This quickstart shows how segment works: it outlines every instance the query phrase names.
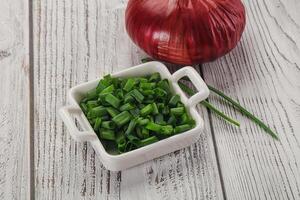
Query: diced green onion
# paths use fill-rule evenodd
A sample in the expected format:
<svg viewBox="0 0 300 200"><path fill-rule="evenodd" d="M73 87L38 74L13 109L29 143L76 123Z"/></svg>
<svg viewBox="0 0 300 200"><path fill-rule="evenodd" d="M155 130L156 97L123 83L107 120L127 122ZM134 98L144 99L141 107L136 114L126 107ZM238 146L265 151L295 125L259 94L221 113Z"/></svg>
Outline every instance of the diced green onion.
<svg viewBox="0 0 300 200"><path fill-rule="evenodd" d="M189 123L189 119L190 120L187 114L185 112L182 116L181 114L180 120L180 124L184 124Z"/></svg>
<svg viewBox="0 0 300 200"><path fill-rule="evenodd" d="M99 107L92 108L88 113L88 118L93 118L100 117L106 114L107 112L106 108L102 106L97 106Z"/></svg>
<svg viewBox="0 0 300 200"><path fill-rule="evenodd" d="M80 102L80 106L84 113L87 114L88 110L87 105L86 104L82 102L81 104Z"/></svg>
<svg viewBox="0 0 300 200"><path fill-rule="evenodd" d="M146 125L146 129L156 132L160 132L161 129L161 125L151 122L150 122Z"/></svg>
<svg viewBox="0 0 300 200"><path fill-rule="evenodd" d="M152 104L149 104L140 110L142 111L140 112L141 116L145 116L148 115L153 112L153 108Z"/></svg>
<svg viewBox="0 0 300 200"><path fill-rule="evenodd" d="M136 127L136 135L141 139L143 139L142 131L141 127Z"/></svg>
<svg viewBox="0 0 300 200"><path fill-rule="evenodd" d="M111 140L115 140L115 134L112 130L104 129L100 129L99 134L100 138L102 139Z"/></svg>
<svg viewBox="0 0 300 200"><path fill-rule="evenodd" d="M123 126L125 124L130 121L131 117L131 116L128 111L123 111L123 112L112 118L112 122L113 120L117 125L119 127Z"/></svg>
<svg viewBox="0 0 300 200"><path fill-rule="evenodd" d="M159 111L162 111L165 107L164 103L157 103L157 108L158 106Z"/></svg>
<svg viewBox="0 0 300 200"><path fill-rule="evenodd" d="M117 144L117 146L119 153L121 153L125 152L126 142L125 140L124 142L120 143Z"/></svg>
<svg viewBox="0 0 300 200"><path fill-rule="evenodd" d="M141 132L143 137L144 138L148 138L149 136L149 130L144 127L143 127Z"/></svg>
<svg viewBox="0 0 300 200"><path fill-rule="evenodd" d="M166 123L164 120L164 118L162 114L159 114L155 116L155 123L159 124L160 125L165 125Z"/></svg>
<svg viewBox="0 0 300 200"><path fill-rule="evenodd" d="M191 129L192 127L192 126L188 124L184 124L184 125L177 126L174 128L174 132L176 133L180 133Z"/></svg>
<svg viewBox="0 0 300 200"><path fill-rule="evenodd" d="M132 119L130 122L128 127L125 133L125 135L131 134L133 131L137 123L137 120L136 119Z"/></svg>
<svg viewBox="0 0 300 200"><path fill-rule="evenodd" d="M129 103L127 103L123 105L118 109L121 111L128 111L134 108L135 108L133 104Z"/></svg>
<svg viewBox="0 0 300 200"><path fill-rule="evenodd" d="M144 93L142 94L148 96L149 99L150 95L154 95L156 93L152 90L143 90L140 92Z"/></svg>
<svg viewBox="0 0 300 200"><path fill-rule="evenodd" d="M158 73L154 73L150 76L149 80L150 82L155 81L159 81L160 79L160 74Z"/></svg>
<svg viewBox="0 0 300 200"><path fill-rule="evenodd" d="M89 110L95 107L99 106L98 103L98 101L96 100L89 100L91 101L87 101L85 105L86 105L88 110Z"/></svg>
<svg viewBox="0 0 300 200"><path fill-rule="evenodd" d="M96 89L89 91L86 96L86 99L89 100L96 100L98 98L98 94L96 90Z"/></svg>
<svg viewBox="0 0 300 200"><path fill-rule="evenodd" d="M165 106L162 111L163 116L164 115L168 115L170 112L169 107L167 106Z"/></svg>
<svg viewBox="0 0 300 200"><path fill-rule="evenodd" d="M162 126L161 129L161 133L165 135L172 135L173 131L173 129L172 125L164 125L166 126Z"/></svg>
<svg viewBox="0 0 300 200"><path fill-rule="evenodd" d="M101 115L101 120L104 121L105 121L109 120L109 116L107 115L103 115L102 117Z"/></svg>
<svg viewBox="0 0 300 200"><path fill-rule="evenodd" d="M175 107L180 100L180 96L176 94L177 95L172 96L169 102L170 107Z"/></svg>
<svg viewBox="0 0 300 200"><path fill-rule="evenodd" d="M175 116L173 115L171 115L167 122L169 124L176 125L176 121L177 121Z"/></svg>
<svg viewBox="0 0 300 200"><path fill-rule="evenodd" d="M159 88L163 89L166 93L170 93L170 88L169 81L166 79L159 81L157 85Z"/></svg>
<svg viewBox="0 0 300 200"><path fill-rule="evenodd" d="M115 90L114 85L111 85L109 86L100 92L100 94L106 94L111 93Z"/></svg>
<svg viewBox="0 0 300 200"><path fill-rule="evenodd" d="M147 124L151 121L149 119L143 118L139 118L137 121L138 125L142 126Z"/></svg>
<svg viewBox="0 0 300 200"><path fill-rule="evenodd" d="M137 108L133 108L135 109L132 109L128 112L130 112L132 116L137 117L139 116L140 112L141 111Z"/></svg>
<svg viewBox="0 0 300 200"><path fill-rule="evenodd" d="M109 94L105 97L105 101L110 104L115 108L118 108L120 104L121 101L116 97L114 95L110 94Z"/></svg>
<svg viewBox="0 0 300 200"><path fill-rule="evenodd" d="M152 136L152 137L147 138L140 141L139 143L139 147L141 147L154 143L159 141L157 137L156 136Z"/></svg>
<svg viewBox="0 0 300 200"><path fill-rule="evenodd" d="M93 127L96 132L99 130L100 126L102 121L101 118L97 117L99 118L96 118L94 125L94 127Z"/></svg>
<svg viewBox="0 0 300 200"><path fill-rule="evenodd" d="M135 84L135 79L131 78L129 79L128 79L123 89L128 92L131 91Z"/></svg>
<svg viewBox="0 0 300 200"><path fill-rule="evenodd" d="M116 133L116 139L115 140L117 144L124 143L126 143L126 139L124 133L125 132L119 131Z"/></svg>
<svg viewBox="0 0 300 200"><path fill-rule="evenodd" d="M140 88L144 90L149 90L155 87L156 85L156 83L152 83L144 82L145 83L140 83Z"/></svg>
<svg viewBox="0 0 300 200"><path fill-rule="evenodd" d="M185 111L184 107L175 107L177 108L172 108L170 109L170 113L175 116L179 116L183 114Z"/></svg>
<svg viewBox="0 0 300 200"><path fill-rule="evenodd" d="M102 92L103 90L112 84L112 80L113 80L110 75L106 75L108 76L102 77L104 78L100 80L96 89L98 93Z"/></svg>
<svg viewBox="0 0 300 200"><path fill-rule="evenodd" d="M103 121L101 125L102 128L109 129L115 129L116 127L115 123L111 121Z"/></svg>
<svg viewBox="0 0 300 200"><path fill-rule="evenodd" d="M142 92L140 92L136 89L135 89L131 91L132 98L133 96L136 100L137 101L140 103L142 103L143 99L144 101L144 96L140 93Z"/></svg>
<svg viewBox="0 0 300 200"><path fill-rule="evenodd" d="M124 102L127 103L135 101L134 100L134 98L129 94L131 93L127 93L124 97Z"/></svg>
<svg viewBox="0 0 300 200"><path fill-rule="evenodd" d="M159 113L158 108L156 103L152 103L152 107L153 109L152 113L153 115L157 115Z"/></svg>
<svg viewBox="0 0 300 200"><path fill-rule="evenodd" d="M111 117L114 117L120 113L118 110L112 107L108 107L107 110L107 111Z"/></svg>
<svg viewBox="0 0 300 200"><path fill-rule="evenodd" d="M167 92L164 90L160 88L155 88L154 91L157 97L163 97L167 95Z"/></svg>

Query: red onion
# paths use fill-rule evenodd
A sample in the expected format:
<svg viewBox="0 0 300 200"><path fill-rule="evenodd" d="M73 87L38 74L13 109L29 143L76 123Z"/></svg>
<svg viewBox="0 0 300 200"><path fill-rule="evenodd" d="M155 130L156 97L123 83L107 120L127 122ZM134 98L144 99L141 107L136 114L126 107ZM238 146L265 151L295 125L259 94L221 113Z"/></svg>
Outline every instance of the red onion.
<svg viewBox="0 0 300 200"><path fill-rule="evenodd" d="M126 28L129 35L134 42L137 45L153 58L177 64L196 64L211 61L227 53L235 47L240 39L245 26L245 10L243 5L240 0L129 0L126 11Z"/></svg>

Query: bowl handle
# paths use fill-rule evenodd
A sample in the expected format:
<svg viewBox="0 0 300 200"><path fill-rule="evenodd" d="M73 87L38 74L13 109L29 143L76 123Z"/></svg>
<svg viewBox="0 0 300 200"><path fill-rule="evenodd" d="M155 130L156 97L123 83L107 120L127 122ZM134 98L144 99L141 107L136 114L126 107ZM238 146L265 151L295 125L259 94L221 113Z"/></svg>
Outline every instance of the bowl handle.
<svg viewBox="0 0 300 200"><path fill-rule="evenodd" d="M88 121L84 116L83 112L79 108L72 106L65 106L59 110L60 115L62 119L70 133L71 136L77 141L82 142L91 141L97 139L98 139L96 134L94 132ZM83 130L84 131L79 130L75 123L74 117L76 118L81 126Z"/></svg>
<svg viewBox="0 0 300 200"><path fill-rule="evenodd" d="M191 81L198 91L197 93L196 93L187 100L187 106L192 107L193 107L200 102L206 99L209 95L209 90L207 86L199 74L193 67L188 66L178 70L174 73L172 75L172 81L177 83L176 84L177 89L180 89L180 91L184 94L178 85L178 81L185 76L187 76Z"/></svg>

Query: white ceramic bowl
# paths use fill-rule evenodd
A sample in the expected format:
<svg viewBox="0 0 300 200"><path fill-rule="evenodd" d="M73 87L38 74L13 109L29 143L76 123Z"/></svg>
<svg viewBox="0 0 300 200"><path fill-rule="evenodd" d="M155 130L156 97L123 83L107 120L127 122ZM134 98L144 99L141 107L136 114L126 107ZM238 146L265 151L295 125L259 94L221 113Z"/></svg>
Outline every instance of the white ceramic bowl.
<svg viewBox="0 0 300 200"><path fill-rule="evenodd" d="M119 155L113 155L108 153L104 148L80 107L79 104L80 101L88 91L96 87L100 79L95 80L84 83L71 88L68 94L68 97L73 105L64 107L60 109L60 114L72 137L76 140L82 142L90 142L95 151L99 156L100 160L107 169L115 171L122 170L161 156L190 145L195 142L196 142L203 128L203 120L195 108L196 104L208 97L209 91L206 85L196 70L191 67L184 67L172 74L169 71L165 65L159 62L150 62L132 67L116 73L112 74L112 77L134 77L148 75L158 71L163 79L168 79L172 87L173 92L178 94L181 96L181 100L196 123L196 126L192 129L187 131L162 140L144 147ZM187 75L199 92L188 99L179 86L177 81ZM83 129L84 130L79 130L75 123L75 117Z"/></svg>

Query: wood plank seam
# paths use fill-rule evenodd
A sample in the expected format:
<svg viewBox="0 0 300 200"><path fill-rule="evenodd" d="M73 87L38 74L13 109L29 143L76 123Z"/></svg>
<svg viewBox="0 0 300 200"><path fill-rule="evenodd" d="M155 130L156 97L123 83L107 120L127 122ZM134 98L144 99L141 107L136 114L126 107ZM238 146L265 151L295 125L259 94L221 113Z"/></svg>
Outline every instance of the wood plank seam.
<svg viewBox="0 0 300 200"><path fill-rule="evenodd" d="M29 46L29 195L29 199L35 199L35 184L34 180L35 174L34 175L35 170L34 159L34 110L34 46L33 41L34 43L33 32L33 0L28 0L28 16L29 36L29 40L28 38Z"/></svg>

